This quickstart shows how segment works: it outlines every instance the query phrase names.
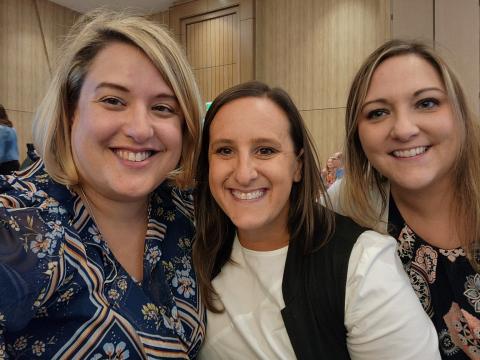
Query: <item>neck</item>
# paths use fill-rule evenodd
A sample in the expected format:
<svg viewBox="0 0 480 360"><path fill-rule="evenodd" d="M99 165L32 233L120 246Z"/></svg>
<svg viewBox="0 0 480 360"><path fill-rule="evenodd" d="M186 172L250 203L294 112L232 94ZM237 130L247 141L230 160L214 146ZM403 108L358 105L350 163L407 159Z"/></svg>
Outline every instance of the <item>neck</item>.
<svg viewBox="0 0 480 360"><path fill-rule="evenodd" d="M457 247L461 245L458 235L457 224L454 203L454 195L452 186L446 186L441 189L433 187L417 192L406 191L399 189L392 185L391 192L397 206L402 216L410 228L427 242L442 249L448 249Z"/></svg>
<svg viewBox="0 0 480 360"><path fill-rule="evenodd" d="M256 251L271 251L279 249L288 245L289 244L290 236L286 227L284 229L280 229L267 231L257 230L243 230L237 229L237 234L241 245L245 248Z"/></svg>
<svg viewBox="0 0 480 360"><path fill-rule="evenodd" d="M94 218L95 222L104 223L124 224L127 223L139 223L143 224L145 222L148 205L148 197L134 202L123 202L103 196L87 186L79 186L80 194L89 212L93 212L93 214L89 214Z"/></svg>
<svg viewBox="0 0 480 360"><path fill-rule="evenodd" d="M87 209L97 226L104 240L116 258L128 273L134 278L138 280L143 278L143 259L145 235L147 230L148 214L148 197L135 202L123 202L107 198L87 187L79 187L82 199Z"/></svg>

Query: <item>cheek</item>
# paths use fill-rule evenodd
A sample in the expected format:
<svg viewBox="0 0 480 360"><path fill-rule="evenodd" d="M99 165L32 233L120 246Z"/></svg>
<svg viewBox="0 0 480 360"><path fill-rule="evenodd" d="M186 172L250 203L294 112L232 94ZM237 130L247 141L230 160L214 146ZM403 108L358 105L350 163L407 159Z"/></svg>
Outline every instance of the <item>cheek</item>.
<svg viewBox="0 0 480 360"><path fill-rule="evenodd" d="M183 142L183 130L181 124L173 123L169 124L164 124L161 126L157 126L155 132L157 137L162 143L166 145L166 147L173 151L177 150L180 154L181 153Z"/></svg>
<svg viewBox="0 0 480 360"><path fill-rule="evenodd" d="M213 193L219 185L218 184L223 180L220 180L222 176L221 171L216 161L210 161L209 164L209 170L208 179L210 188L212 192Z"/></svg>
<svg viewBox="0 0 480 360"><path fill-rule="evenodd" d="M377 128L374 128L368 124L362 124L360 123L358 127L358 134L361 146L368 159L371 155L376 152L381 151L382 143L381 139L382 137Z"/></svg>
<svg viewBox="0 0 480 360"><path fill-rule="evenodd" d="M222 204L221 197L223 193L224 183L229 175L227 167L222 162L218 160L211 160L209 163L209 171L208 180L211 193L217 203Z"/></svg>

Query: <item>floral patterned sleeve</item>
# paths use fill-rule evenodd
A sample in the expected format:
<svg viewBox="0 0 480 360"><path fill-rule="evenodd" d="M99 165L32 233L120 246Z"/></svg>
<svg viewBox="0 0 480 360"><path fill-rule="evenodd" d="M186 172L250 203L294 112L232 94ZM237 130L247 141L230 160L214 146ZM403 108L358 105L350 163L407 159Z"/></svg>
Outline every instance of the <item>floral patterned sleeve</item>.
<svg viewBox="0 0 480 360"><path fill-rule="evenodd" d="M0 287L2 294L0 298L0 332L16 330L24 327L46 302L58 284L60 276L61 248L63 234L57 231L55 222L43 223L36 209L25 209L5 208L0 202Z"/></svg>

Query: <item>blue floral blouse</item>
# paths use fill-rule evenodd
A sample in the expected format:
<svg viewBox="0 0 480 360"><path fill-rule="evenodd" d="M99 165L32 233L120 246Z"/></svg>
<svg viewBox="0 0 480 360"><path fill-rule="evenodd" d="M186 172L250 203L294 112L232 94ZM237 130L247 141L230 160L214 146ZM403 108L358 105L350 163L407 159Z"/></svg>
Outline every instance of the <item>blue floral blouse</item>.
<svg viewBox="0 0 480 360"><path fill-rule="evenodd" d="M78 195L52 180L45 171L42 162L38 162L16 176L0 177L0 359L121 359L195 358L204 338L206 314L196 286L196 278L191 265L191 249L193 232L191 195L164 183L151 196L149 223L145 242L143 282L137 284L116 260L101 236Z"/></svg>

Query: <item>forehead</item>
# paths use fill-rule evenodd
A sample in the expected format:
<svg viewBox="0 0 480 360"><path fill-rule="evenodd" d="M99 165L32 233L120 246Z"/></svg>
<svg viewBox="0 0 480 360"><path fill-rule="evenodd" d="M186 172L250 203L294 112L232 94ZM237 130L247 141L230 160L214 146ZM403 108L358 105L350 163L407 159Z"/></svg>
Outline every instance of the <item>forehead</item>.
<svg viewBox="0 0 480 360"><path fill-rule="evenodd" d="M415 91L421 88L430 87L436 87L444 90L444 84L437 70L426 60L415 54L405 54L389 58L382 62L375 70L372 76L367 93L367 98L373 95L382 95L376 93L387 93L401 89L408 91Z"/></svg>
<svg viewBox="0 0 480 360"><path fill-rule="evenodd" d="M290 122L284 111L270 99L261 97L244 97L246 98L237 99L225 105L218 111L213 120L210 127L210 135L212 139L222 137L226 137L232 140L239 139L260 138L275 138L278 140L288 140L290 137Z"/></svg>
<svg viewBox="0 0 480 360"><path fill-rule="evenodd" d="M159 83L166 84L160 72L149 57L139 48L133 45L117 41L110 43L100 50L93 59L87 71L86 79L100 79L107 82L114 81L125 81L134 84L140 85L157 84ZM146 79L150 79L150 81L142 84Z"/></svg>

